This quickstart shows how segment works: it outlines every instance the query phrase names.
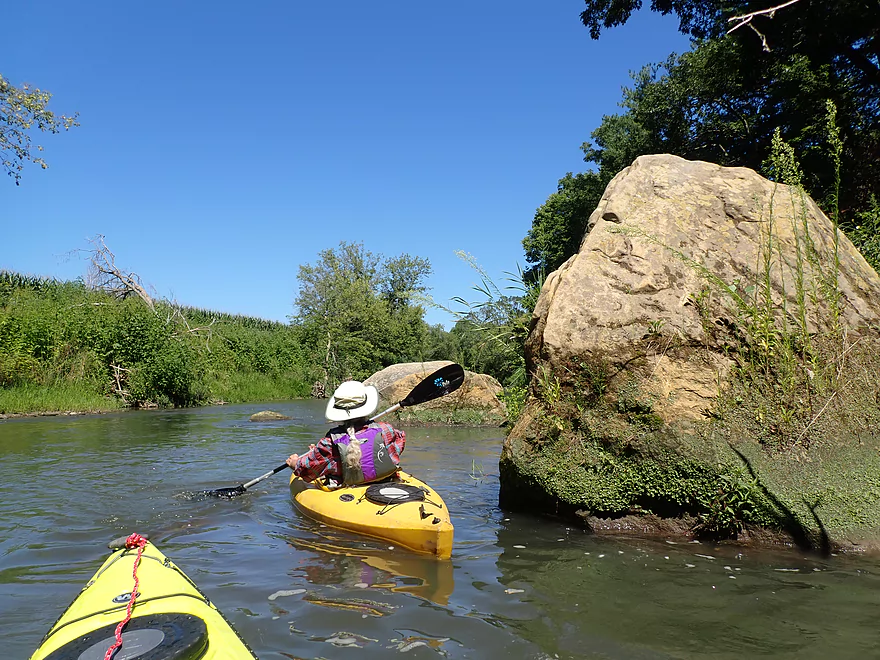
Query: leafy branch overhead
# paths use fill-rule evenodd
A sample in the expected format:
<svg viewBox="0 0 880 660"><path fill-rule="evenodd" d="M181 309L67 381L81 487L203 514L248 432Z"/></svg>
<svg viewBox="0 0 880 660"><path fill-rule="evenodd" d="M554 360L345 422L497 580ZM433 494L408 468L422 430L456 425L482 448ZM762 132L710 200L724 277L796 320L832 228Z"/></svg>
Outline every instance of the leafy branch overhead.
<svg viewBox="0 0 880 660"><path fill-rule="evenodd" d="M40 154L44 147L31 141L34 130L51 133L58 133L79 125L77 120L78 114L72 116L58 115L47 108L52 94L24 83L21 87L16 87L0 74L0 162L7 174L13 178L18 186L25 162L35 163L45 170L48 166Z"/></svg>
<svg viewBox="0 0 880 660"><path fill-rule="evenodd" d="M663 153L730 166L744 166L773 177L769 168L773 136L778 127L803 166L805 189L824 209L840 208L840 226L869 260L877 251L875 233L880 197L880 0L839 0L829 3L794 0L654 0L643 5L651 11L679 18L679 30L693 38L690 51L641 68L624 91L619 112L605 116L582 148L590 171L566 175L537 211L523 243L530 266L550 273L576 252L588 229L587 222L611 179L641 155ZM581 20L596 40L604 30L625 24L644 0L586 0ZM833 161L829 158L825 114L828 100L836 107L844 167L838 182Z"/></svg>

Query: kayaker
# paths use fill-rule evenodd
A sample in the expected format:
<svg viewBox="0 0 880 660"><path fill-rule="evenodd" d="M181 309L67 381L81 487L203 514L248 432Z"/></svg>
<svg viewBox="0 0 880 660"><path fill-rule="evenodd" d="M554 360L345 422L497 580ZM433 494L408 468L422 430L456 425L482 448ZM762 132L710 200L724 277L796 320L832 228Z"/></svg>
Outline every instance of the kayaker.
<svg viewBox="0 0 880 660"><path fill-rule="evenodd" d="M327 478L329 486L356 485L380 480L394 474L398 469L399 457L405 447L405 433L384 422L370 422L369 418L377 409L379 396L376 387L351 380L344 382L335 390L326 407L325 416L328 422L339 422L338 426L331 429L324 438L311 445L309 451L301 455L293 454L286 461L297 476L308 482L323 477Z"/></svg>

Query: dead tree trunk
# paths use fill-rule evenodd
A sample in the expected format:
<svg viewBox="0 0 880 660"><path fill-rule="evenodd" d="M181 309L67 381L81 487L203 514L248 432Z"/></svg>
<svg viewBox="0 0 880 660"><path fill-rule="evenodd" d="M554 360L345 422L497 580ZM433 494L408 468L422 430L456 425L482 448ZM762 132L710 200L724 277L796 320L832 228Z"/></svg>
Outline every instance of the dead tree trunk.
<svg viewBox="0 0 880 660"><path fill-rule="evenodd" d="M95 238L89 240L93 247L90 251L90 265L87 277L87 286L105 291L118 299L124 299L134 295L142 299L152 311L156 312L153 299L147 292L140 278L136 273L123 271L115 265L115 256L105 243L103 235L98 234Z"/></svg>

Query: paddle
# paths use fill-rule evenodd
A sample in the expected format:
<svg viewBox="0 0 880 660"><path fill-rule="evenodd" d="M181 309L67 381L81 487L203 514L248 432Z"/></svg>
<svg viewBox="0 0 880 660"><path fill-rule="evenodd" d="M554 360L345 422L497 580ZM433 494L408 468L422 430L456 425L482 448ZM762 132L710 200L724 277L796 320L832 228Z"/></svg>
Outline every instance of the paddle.
<svg viewBox="0 0 880 660"><path fill-rule="evenodd" d="M457 364L451 364L437 370L419 382L403 400L371 418L370 422L400 408L416 405L430 401L450 393L458 389L464 381L465 374L463 368ZM229 498L245 493L252 486L289 467L286 462L272 470L248 482L235 487L203 491L206 495Z"/></svg>

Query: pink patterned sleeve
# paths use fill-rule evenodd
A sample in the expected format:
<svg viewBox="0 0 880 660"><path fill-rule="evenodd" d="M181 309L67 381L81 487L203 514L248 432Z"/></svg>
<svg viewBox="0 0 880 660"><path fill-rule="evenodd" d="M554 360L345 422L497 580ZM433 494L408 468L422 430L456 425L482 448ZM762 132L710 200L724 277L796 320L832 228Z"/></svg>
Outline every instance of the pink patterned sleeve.
<svg viewBox="0 0 880 660"><path fill-rule="evenodd" d="M318 441L314 448L303 454L299 458L293 470L295 474L307 482L311 482L327 473L335 474L337 467L333 452L333 448L332 441L326 437Z"/></svg>
<svg viewBox="0 0 880 660"><path fill-rule="evenodd" d="M382 429L383 439L385 445L388 450L389 455L398 466L400 462L400 455L404 450L406 439L404 432L396 429L386 423L380 422L379 424Z"/></svg>

